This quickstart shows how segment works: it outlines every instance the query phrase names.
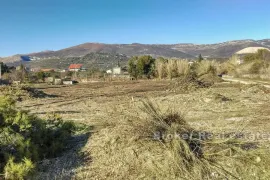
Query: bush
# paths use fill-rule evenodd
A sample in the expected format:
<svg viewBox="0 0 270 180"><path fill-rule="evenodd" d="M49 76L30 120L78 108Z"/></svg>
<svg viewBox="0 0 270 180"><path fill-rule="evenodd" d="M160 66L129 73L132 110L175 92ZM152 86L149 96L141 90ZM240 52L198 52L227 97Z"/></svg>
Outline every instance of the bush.
<svg viewBox="0 0 270 180"><path fill-rule="evenodd" d="M208 74L211 74L216 75L217 73L217 66L218 66L216 62L214 61L209 61L203 60L205 61L198 62L193 65L194 67L195 65L194 70L198 77Z"/></svg>
<svg viewBox="0 0 270 180"><path fill-rule="evenodd" d="M15 102L10 96L4 96L0 98L0 175L3 170L8 177L18 177L18 180L33 169L30 162L36 162L45 158L57 157L64 149L75 128L74 124L71 122L65 122L60 118L54 115L49 117L49 121L42 120L28 113L27 111L17 110L15 106Z"/></svg>
<svg viewBox="0 0 270 180"><path fill-rule="evenodd" d="M158 58L155 62L155 76L159 78L160 79L162 79L166 77L167 76L166 67L166 63L169 61L163 58Z"/></svg>
<svg viewBox="0 0 270 180"><path fill-rule="evenodd" d="M258 74L262 68L263 66L263 62L261 61L257 61L253 62L249 70L249 73L252 74Z"/></svg>
<svg viewBox="0 0 270 180"><path fill-rule="evenodd" d="M16 179L17 180L22 180L29 177L33 172L35 166L32 161L26 158L23 159L23 162L19 163L15 163L14 160L13 156L12 158L9 159L6 166L5 167L5 179L10 180L8 179L12 180Z"/></svg>
<svg viewBox="0 0 270 180"><path fill-rule="evenodd" d="M173 59L168 59L160 58L156 61L155 68L156 76L160 79L166 78L170 79L179 77L184 76L185 76L190 73L190 66L187 60Z"/></svg>

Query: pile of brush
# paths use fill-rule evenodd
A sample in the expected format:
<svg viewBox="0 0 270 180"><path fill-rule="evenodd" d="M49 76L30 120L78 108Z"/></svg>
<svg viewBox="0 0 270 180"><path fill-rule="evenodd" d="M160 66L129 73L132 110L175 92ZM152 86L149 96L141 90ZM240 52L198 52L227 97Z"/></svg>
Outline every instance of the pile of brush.
<svg viewBox="0 0 270 180"><path fill-rule="evenodd" d="M176 79L176 82L172 82L170 86L170 91L183 93L192 91L196 90L200 88L206 88L210 87L216 83L223 82L222 78L218 76L217 69L218 66L215 61L203 61L199 62L195 62L189 67L189 71L185 74L186 75L180 76Z"/></svg>
<svg viewBox="0 0 270 180"><path fill-rule="evenodd" d="M169 90L173 92L186 93L196 90L200 88L207 88L213 85L213 82L206 81L204 80L200 80L197 76L192 74L188 74L188 75L181 77L177 78L175 82L174 80L171 84L170 83Z"/></svg>

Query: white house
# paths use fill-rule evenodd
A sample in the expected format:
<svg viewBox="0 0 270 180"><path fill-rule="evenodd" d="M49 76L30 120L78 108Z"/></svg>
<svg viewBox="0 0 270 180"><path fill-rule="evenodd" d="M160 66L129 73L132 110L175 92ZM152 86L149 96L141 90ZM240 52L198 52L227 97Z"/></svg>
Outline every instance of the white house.
<svg viewBox="0 0 270 180"><path fill-rule="evenodd" d="M121 67L115 67L114 69L113 67L112 74L115 75L120 75L122 71Z"/></svg>

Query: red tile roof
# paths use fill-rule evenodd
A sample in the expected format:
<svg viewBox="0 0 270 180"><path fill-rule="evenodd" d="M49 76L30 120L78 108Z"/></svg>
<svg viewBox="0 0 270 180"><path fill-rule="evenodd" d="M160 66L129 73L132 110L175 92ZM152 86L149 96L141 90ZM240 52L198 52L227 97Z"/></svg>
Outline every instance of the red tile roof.
<svg viewBox="0 0 270 180"><path fill-rule="evenodd" d="M81 64L71 64L69 67L69 69L81 69L83 65Z"/></svg>

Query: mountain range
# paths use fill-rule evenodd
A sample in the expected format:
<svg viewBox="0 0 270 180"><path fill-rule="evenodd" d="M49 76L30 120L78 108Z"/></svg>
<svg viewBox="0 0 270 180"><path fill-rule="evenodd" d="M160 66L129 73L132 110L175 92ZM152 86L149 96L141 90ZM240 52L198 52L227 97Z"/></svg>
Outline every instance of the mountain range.
<svg viewBox="0 0 270 180"><path fill-rule="evenodd" d="M0 58L0 62L1 61L8 64L10 63L12 64L17 62L26 61L24 62L41 61L51 60L59 61L59 59L63 60L73 58L73 60L77 60L81 59L88 54L92 54L90 57L97 57L92 53L104 54L120 56L125 56L127 57L139 55L150 55L156 57L163 56L161 57L176 58L194 59L200 54L205 57L210 58L228 58L236 52L247 47L263 47L270 48L270 39L265 39L263 40L243 40L229 41L221 43L211 44L193 44L189 43L171 44L141 44L137 43L129 44L113 44L91 43L87 43L63 49L55 51L46 51L34 53L25 54L21 54L8 57Z"/></svg>

